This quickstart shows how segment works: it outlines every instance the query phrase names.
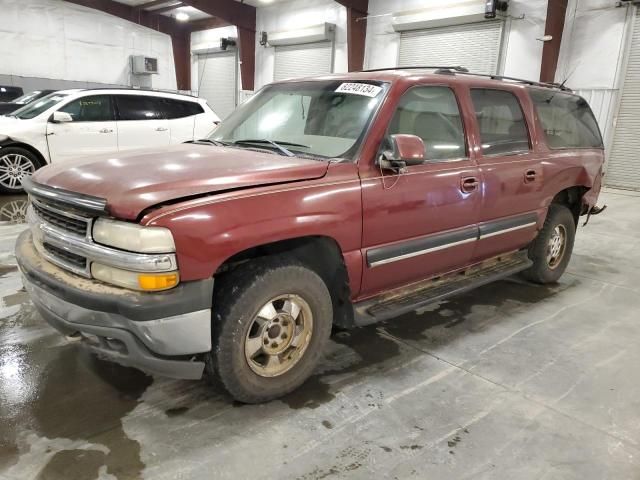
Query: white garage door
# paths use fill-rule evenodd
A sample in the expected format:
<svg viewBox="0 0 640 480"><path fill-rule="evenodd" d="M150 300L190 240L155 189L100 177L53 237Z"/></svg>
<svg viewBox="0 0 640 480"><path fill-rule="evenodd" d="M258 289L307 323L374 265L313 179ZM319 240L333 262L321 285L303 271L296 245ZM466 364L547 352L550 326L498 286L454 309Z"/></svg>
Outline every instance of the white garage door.
<svg viewBox="0 0 640 480"><path fill-rule="evenodd" d="M406 31L401 33L400 45L399 66L463 66L476 73L491 74L498 74L498 69L503 25L503 21L487 21L485 22L433 28L424 30Z"/></svg>
<svg viewBox="0 0 640 480"><path fill-rule="evenodd" d="M199 96L207 100L208 104L222 120L235 110L236 106L237 88L237 55L235 50L225 52L215 53L198 56L198 70Z"/></svg>
<svg viewBox="0 0 640 480"><path fill-rule="evenodd" d="M615 129L613 145L609 159L605 181L606 185L629 189L640 190L640 10L639 8L635 18L635 24L629 60L622 93L620 108Z"/></svg>
<svg viewBox="0 0 640 480"><path fill-rule="evenodd" d="M282 46L275 46L275 65L274 80L278 81L292 78L319 75L325 75L333 72L333 42L327 41L314 43Z"/></svg>

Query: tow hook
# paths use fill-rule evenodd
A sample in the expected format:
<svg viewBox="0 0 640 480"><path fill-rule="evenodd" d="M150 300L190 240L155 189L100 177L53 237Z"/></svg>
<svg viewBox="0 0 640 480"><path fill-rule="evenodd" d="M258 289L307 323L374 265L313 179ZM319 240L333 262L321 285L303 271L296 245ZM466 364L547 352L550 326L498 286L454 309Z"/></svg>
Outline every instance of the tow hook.
<svg viewBox="0 0 640 480"><path fill-rule="evenodd" d="M588 223L592 215L598 215L605 211L607 209L607 205L602 206L604 207L593 206L589 211L587 215L586 221L584 222L583 227L587 226Z"/></svg>

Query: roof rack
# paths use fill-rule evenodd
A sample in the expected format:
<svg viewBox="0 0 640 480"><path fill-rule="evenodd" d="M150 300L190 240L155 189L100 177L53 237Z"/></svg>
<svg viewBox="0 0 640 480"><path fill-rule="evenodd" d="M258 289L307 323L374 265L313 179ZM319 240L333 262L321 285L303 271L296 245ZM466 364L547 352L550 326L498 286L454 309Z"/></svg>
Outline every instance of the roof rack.
<svg viewBox="0 0 640 480"><path fill-rule="evenodd" d="M113 87L106 86L102 87L84 88L78 89L83 91L104 90L115 90L132 91L136 91L156 93L162 93L171 94L196 98L200 98L195 95L187 93L178 92L170 90L150 88L151 87L137 87L117 86Z"/></svg>
<svg viewBox="0 0 640 480"><path fill-rule="evenodd" d="M467 68L460 66L410 66L406 67L394 67L366 70L362 72L377 72L397 70L426 70L424 69L435 70L436 74L452 75L459 74L489 78L494 80L509 81L527 84L527 85L548 88L555 88L563 91L572 92L572 90L563 84L554 83L538 82L525 79L507 76L484 74L470 72Z"/></svg>
<svg viewBox="0 0 640 480"><path fill-rule="evenodd" d="M392 67L373 69L363 70L362 72L368 73L388 71L395 70L427 70L450 71L462 73L468 73L469 70L461 66L409 66L405 67Z"/></svg>

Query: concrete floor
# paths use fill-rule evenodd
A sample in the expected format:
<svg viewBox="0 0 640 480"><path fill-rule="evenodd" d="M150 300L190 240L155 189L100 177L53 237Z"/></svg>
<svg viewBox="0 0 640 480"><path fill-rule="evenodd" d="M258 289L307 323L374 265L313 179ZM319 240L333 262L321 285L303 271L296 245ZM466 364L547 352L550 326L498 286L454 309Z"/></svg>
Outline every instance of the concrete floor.
<svg viewBox="0 0 640 480"><path fill-rule="evenodd" d="M24 227L5 223L0 229L0 477L4 479L254 479L388 478L453 479L640 479L640 195L610 190L601 199L610 209L580 231L570 269L557 286L532 286L516 279L501 282L382 325L336 335L322 368L301 389L285 399L261 406L240 406L204 383L159 379L96 360L44 324L22 290L12 255L13 240ZM5 196L0 216L9 202Z"/></svg>

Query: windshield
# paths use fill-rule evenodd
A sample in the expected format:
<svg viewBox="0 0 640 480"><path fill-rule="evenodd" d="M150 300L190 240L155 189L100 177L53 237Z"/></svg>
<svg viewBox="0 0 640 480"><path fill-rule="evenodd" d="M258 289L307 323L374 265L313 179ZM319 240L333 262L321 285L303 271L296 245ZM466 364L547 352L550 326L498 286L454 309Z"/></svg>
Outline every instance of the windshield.
<svg viewBox="0 0 640 480"><path fill-rule="evenodd" d="M15 99L11 101L11 103L22 104L27 104L40 95L41 91L34 91L29 93Z"/></svg>
<svg viewBox="0 0 640 480"><path fill-rule="evenodd" d="M52 93L44 97L17 110L11 115L21 119L31 119L52 107L60 102L70 95L72 93Z"/></svg>
<svg viewBox="0 0 640 480"><path fill-rule="evenodd" d="M269 142L275 142L292 153L332 158L354 158L373 116L385 95L388 84L380 82L309 81L269 85L240 107L217 128L209 139L213 141L236 144L246 148L269 147Z"/></svg>

